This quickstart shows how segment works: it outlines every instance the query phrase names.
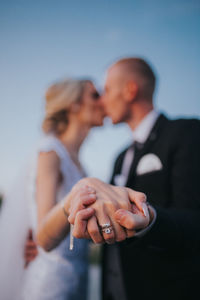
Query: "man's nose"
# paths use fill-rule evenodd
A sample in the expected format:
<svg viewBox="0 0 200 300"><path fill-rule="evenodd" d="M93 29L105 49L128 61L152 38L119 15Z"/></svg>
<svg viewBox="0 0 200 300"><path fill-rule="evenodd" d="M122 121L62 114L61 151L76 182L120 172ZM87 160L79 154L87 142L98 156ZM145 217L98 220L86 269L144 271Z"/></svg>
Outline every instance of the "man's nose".
<svg viewBox="0 0 200 300"><path fill-rule="evenodd" d="M104 108L105 104L105 94L102 94L99 99L99 102Z"/></svg>

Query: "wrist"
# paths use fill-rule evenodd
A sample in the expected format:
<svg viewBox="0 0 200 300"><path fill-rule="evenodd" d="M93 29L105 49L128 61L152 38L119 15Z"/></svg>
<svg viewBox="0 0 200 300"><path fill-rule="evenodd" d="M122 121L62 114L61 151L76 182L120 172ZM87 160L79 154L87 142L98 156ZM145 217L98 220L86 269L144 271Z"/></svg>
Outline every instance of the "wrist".
<svg viewBox="0 0 200 300"><path fill-rule="evenodd" d="M70 207L70 196L68 196L70 195L66 196L62 202L62 207L63 211L67 218L68 216L69 218L70 211L69 213Z"/></svg>

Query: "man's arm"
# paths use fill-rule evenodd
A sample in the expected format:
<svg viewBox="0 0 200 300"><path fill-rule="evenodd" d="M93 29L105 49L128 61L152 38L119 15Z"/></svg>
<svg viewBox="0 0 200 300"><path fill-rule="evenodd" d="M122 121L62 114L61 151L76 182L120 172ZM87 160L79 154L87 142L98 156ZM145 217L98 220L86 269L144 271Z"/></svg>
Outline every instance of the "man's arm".
<svg viewBox="0 0 200 300"><path fill-rule="evenodd" d="M198 251L200 247L200 196L199 189L200 167L200 122L196 120L191 120L189 121L183 121L181 130L177 131L174 140L176 140L171 151L171 168L170 183L171 195L169 201L169 207L166 208L158 206L155 207L157 214L156 220L150 231L140 239L133 238L127 242L131 244L137 242L147 246L159 248L164 250L167 249L173 251Z"/></svg>

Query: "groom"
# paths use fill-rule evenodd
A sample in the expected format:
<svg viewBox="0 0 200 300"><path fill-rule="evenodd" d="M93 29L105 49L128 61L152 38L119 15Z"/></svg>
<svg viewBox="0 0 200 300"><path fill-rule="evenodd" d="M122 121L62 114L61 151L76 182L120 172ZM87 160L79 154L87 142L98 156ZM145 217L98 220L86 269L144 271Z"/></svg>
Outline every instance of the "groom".
<svg viewBox="0 0 200 300"><path fill-rule="evenodd" d="M195 119L187 119L171 120L155 109L153 98L156 80L153 70L147 62L140 58L132 58L120 59L108 69L105 85L105 93L103 99L104 106L108 116L112 119L114 124L126 122L133 132L133 144L119 155L115 163L111 183L117 185L123 185L144 192L147 196L149 203L155 208L154 223L150 229L138 236L132 237L125 241L111 245L105 244L103 248L103 299L108 300L129 300L136 299L145 300L150 298L155 299L191 299L193 295L198 294L198 289L200 274L200 206L199 184L200 172L200 121ZM117 221L123 226L134 230L134 224L131 213L122 210ZM81 231L81 225L78 237L85 237L85 233ZM93 235L99 228L94 225Z"/></svg>

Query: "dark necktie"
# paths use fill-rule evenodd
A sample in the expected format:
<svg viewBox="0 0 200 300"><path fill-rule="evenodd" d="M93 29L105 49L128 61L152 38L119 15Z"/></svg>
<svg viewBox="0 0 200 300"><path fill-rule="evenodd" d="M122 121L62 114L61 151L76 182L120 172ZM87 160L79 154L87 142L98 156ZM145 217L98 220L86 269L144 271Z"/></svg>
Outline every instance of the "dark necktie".
<svg viewBox="0 0 200 300"><path fill-rule="evenodd" d="M114 180L115 185L121 186L125 186L127 181L131 166L132 165L134 160L138 158L137 157L140 152L143 148L143 144L139 142L135 141L134 141L130 147L128 149L124 156L123 163L122 161L121 173L115 175Z"/></svg>

